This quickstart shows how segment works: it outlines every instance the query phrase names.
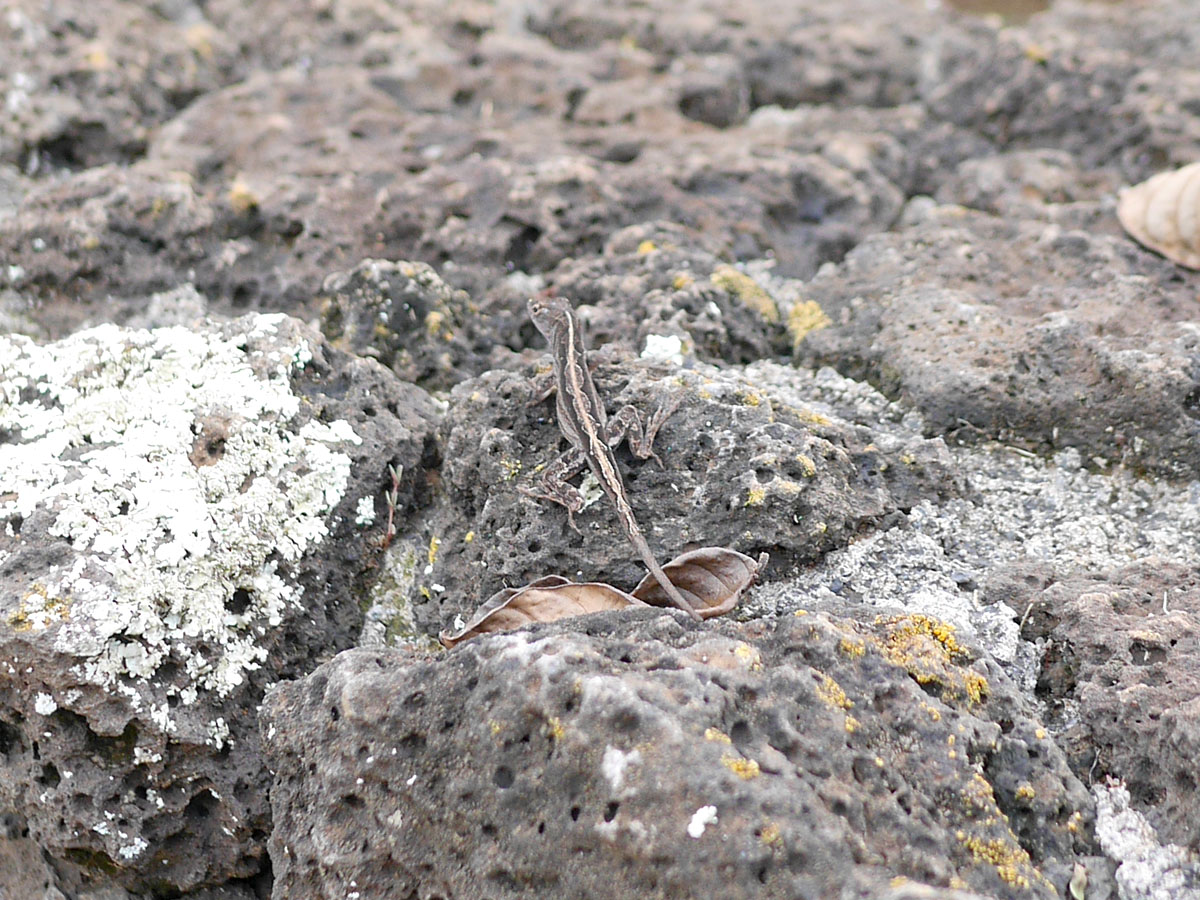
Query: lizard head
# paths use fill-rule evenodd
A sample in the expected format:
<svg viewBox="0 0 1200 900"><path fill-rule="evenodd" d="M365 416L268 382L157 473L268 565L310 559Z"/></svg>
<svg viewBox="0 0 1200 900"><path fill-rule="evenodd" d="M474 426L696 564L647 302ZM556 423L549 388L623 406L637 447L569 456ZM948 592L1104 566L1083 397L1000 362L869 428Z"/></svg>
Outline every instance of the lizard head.
<svg viewBox="0 0 1200 900"><path fill-rule="evenodd" d="M558 329L564 328L571 313L571 307L566 298L544 292L529 298L527 305L530 318L539 331L549 340Z"/></svg>

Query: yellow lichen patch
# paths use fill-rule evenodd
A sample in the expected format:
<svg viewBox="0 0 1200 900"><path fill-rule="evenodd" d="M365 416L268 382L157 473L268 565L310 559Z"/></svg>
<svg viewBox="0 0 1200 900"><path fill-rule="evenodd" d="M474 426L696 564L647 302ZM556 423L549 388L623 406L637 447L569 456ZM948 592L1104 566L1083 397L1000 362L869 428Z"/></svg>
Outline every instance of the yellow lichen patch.
<svg viewBox="0 0 1200 900"><path fill-rule="evenodd" d="M1019 799L1025 801L1033 800L1036 795L1035 789L1027 783L1023 783L1016 789L1015 796Z"/></svg>
<svg viewBox="0 0 1200 900"><path fill-rule="evenodd" d="M504 471L504 477L506 481L510 481L516 478L522 470L522 464L520 460L505 457L498 462Z"/></svg>
<svg viewBox="0 0 1200 900"><path fill-rule="evenodd" d="M732 772L739 777L745 780L749 780L758 777L761 773L759 765L755 760L727 755L722 756L721 763Z"/></svg>
<svg viewBox="0 0 1200 900"><path fill-rule="evenodd" d="M799 609L794 611L793 615L797 617L807 616L809 614L807 610Z"/></svg>
<svg viewBox="0 0 1200 900"><path fill-rule="evenodd" d="M776 477L769 485L772 491L783 496L788 498L797 496L803 492L804 488L800 483L793 481Z"/></svg>
<svg viewBox="0 0 1200 900"><path fill-rule="evenodd" d="M674 290L682 290L694 284L694 279L690 274L682 273L675 275L672 282L672 286Z"/></svg>
<svg viewBox="0 0 1200 900"><path fill-rule="evenodd" d="M428 551L428 565L434 565L436 562L440 546L440 539L436 536L431 536Z"/></svg>
<svg viewBox="0 0 1200 900"><path fill-rule="evenodd" d="M1027 852L1013 841L998 839L986 839L959 831L956 836L976 861L992 865L1001 879L1007 883L1020 888L1028 888L1034 871Z"/></svg>
<svg viewBox="0 0 1200 900"><path fill-rule="evenodd" d="M854 658L862 657L866 652L866 646L864 641L847 637L840 640L838 646L839 651L843 654L849 657Z"/></svg>
<svg viewBox="0 0 1200 900"><path fill-rule="evenodd" d="M817 473L817 468L815 462L808 456L804 454L796 454L796 461L801 465L801 473L804 477L809 478L814 477Z"/></svg>
<svg viewBox="0 0 1200 900"><path fill-rule="evenodd" d="M1045 64L1048 60L1048 53L1042 46L1034 42L1031 42L1024 45L1024 54L1027 59L1037 64Z"/></svg>
<svg viewBox="0 0 1200 900"><path fill-rule="evenodd" d="M730 266L720 266L711 274L711 280L714 285L734 296L768 322L773 323L779 322L779 313L777 305L771 295L752 278Z"/></svg>
<svg viewBox="0 0 1200 900"><path fill-rule="evenodd" d="M705 730L704 735L705 740L715 742L732 745L732 740L728 735L716 728L710 727Z"/></svg>
<svg viewBox="0 0 1200 900"><path fill-rule="evenodd" d="M761 506L765 500L766 494L765 486L755 484L748 491L744 506L749 507Z"/></svg>
<svg viewBox="0 0 1200 900"><path fill-rule="evenodd" d="M112 68L112 60L105 45L97 40L84 46L84 61L88 67L94 71L105 71Z"/></svg>
<svg viewBox="0 0 1200 900"><path fill-rule="evenodd" d="M425 321L425 329L430 336L439 338L446 341L452 340L454 335L452 330L448 326L449 317L444 312L436 310L431 310L426 314Z"/></svg>
<svg viewBox="0 0 1200 900"><path fill-rule="evenodd" d="M792 408L791 411L798 421L812 426L821 427L829 426L832 422L827 416L809 409L803 408Z"/></svg>
<svg viewBox="0 0 1200 900"><path fill-rule="evenodd" d="M989 690L989 686L985 678L977 673L972 671L968 671L963 675L964 686L968 700L972 705L981 702L987 695Z"/></svg>
<svg viewBox="0 0 1200 900"><path fill-rule="evenodd" d="M905 669L921 685L933 684L942 687L942 699L947 702L964 697L972 706L985 698L989 690L986 678L962 665L971 655L956 640L953 626L932 617L921 615L877 617L875 621L884 628L884 637L874 639L889 660Z"/></svg>
<svg viewBox="0 0 1200 900"><path fill-rule="evenodd" d="M768 846L776 847L782 845L782 835L781 830L776 823L771 822L763 826L759 833L759 838L762 843Z"/></svg>
<svg viewBox="0 0 1200 900"><path fill-rule="evenodd" d="M235 178L229 189L227 197L228 202L233 211L240 215L251 211L259 205L259 198L240 177Z"/></svg>
<svg viewBox="0 0 1200 900"><path fill-rule="evenodd" d="M215 56L214 41L217 32L212 26L206 23L198 23L190 26L184 30L184 40L188 47L199 57L204 60L210 60Z"/></svg>
<svg viewBox="0 0 1200 900"><path fill-rule="evenodd" d="M646 239L639 243L636 249L636 253L641 256L648 255L658 250L658 248L654 241Z"/></svg>
<svg viewBox="0 0 1200 900"><path fill-rule="evenodd" d="M469 530L464 536L463 541L466 545L472 543L475 537L475 533L473 530Z"/></svg>
<svg viewBox="0 0 1200 900"><path fill-rule="evenodd" d="M1083 820L1082 813L1079 811L1075 811L1069 818L1066 826L1068 831L1073 834L1078 832L1082 826Z"/></svg>
<svg viewBox="0 0 1200 900"><path fill-rule="evenodd" d="M845 718L844 727L846 732L851 734L857 731L861 724L855 717L846 714Z"/></svg>
<svg viewBox="0 0 1200 900"><path fill-rule="evenodd" d="M34 583L20 601L18 609L9 615L7 623L14 631L23 632L46 629L57 622L64 621L70 618L70 602L68 598L49 596L44 585Z"/></svg>
<svg viewBox="0 0 1200 900"><path fill-rule="evenodd" d="M761 656L758 650L743 642L739 642L735 647L733 652L736 657L744 663L753 671L758 671L762 669Z"/></svg>
<svg viewBox="0 0 1200 900"><path fill-rule="evenodd" d="M822 674L821 679L816 688L819 697L826 703L831 706L842 709L850 709L855 705L847 696L839 684L829 675Z"/></svg>
<svg viewBox="0 0 1200 900"><path fill-rule="evenodd" d="M1035 730L1035 737L1039 740L1045 740L1047 733L1043 728L1039 727Z"/></svg>
<svg viewBox="0 0 1200 900"><path fill-rule="evenodd" d="M967 807L981 814L989 821L1000 818L1002 814L997 806L991 784L981 775L975 772L963 790L963 797Z"/></svg>
<svg viewBox="0 0 1200 900"><path fill-rule="evenodd" d="M489 723L489 728L492 735L496 736L502 731L503 727L501 723L492 719Z"/></svg>
<svg viewBox="0 0 1200 900"><path fill-rule="evenodd" d="M817 302L813 301L803 301L795 304L788 313L787 329L792 339L794 350L799 347L807 335L815 331L830 326L832 322Z"/></svg>
<svg viewBox="0 0 1200 900"><path fill-rule="evenodd" d="M941 720L941 712L936 708L922 701L920 705L923 710L929 714L932 721L937 722Z"/></svg>
<svg viewBox="0 0 1200 900"><path fill-rule="evenodd" d="M764 398L762 394L749 390L738 392L736 396L737 401L746 406L753 407L757 407L763 404Z"/></svg>
<svg viewBox="0 0 1200 900"><path fill-rule="evenodd" d="M565 729L561 721L558 717L550 717L547 722L546 733L552 740L561 741L565 734Z"/></svg>

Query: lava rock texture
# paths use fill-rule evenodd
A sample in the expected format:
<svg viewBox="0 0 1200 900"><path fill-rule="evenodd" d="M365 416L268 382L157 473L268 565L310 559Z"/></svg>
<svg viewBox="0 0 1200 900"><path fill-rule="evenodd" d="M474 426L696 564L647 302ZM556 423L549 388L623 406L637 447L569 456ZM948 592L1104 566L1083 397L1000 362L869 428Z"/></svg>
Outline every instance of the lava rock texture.
<svg viewBox="0 0 1200 900"><path fill-rule="evenodd" d="M1130 240L1114 215L1122 187L1196 160L1200 139L1200 24L1192 0L1064 1L1030 15L1030 0L657 0L599 5L589 0L204 0L11 0L0 17L0 897L82 900L561 897L1052 897L1172 900L1200 896L1200 660L1200 277ZM594 478L576 478L585 501L572 532L563 509L530 496L565 443L542 386L551 364L524 304L543 290L571 299L584 326L606 409L670 407L649 461L615 448L634 512L660 562L705 545L770 556L758 582L726 620L696 626L663 611L611 612L436 649L433 640L496 593L549 574L631 588L645 574Z"/></svg>

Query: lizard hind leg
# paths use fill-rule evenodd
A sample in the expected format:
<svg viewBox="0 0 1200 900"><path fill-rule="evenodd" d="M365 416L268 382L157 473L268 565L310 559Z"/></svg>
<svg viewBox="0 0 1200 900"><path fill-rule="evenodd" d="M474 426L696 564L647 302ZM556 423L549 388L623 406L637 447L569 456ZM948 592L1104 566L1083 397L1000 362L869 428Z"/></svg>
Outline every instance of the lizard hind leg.
<svg viewBox="0 0 1200 900"><path fill-rule="evenodd" d="M682 403L682 397L676 396L669 399L661 405L644 421L641 412L630 404L622 407L608 419L606 439L611 447L615 447L624 438L637 459L653 459L661 469L665 467L661 459L653 449L653 444L659 430Z"/></svg>
<svg viewBox="0 0 1200 900"><path fill-rule="evenodd" d="M581 451L571 448L550 463L542 473L536 489L519 485L518 490L524 495L536 500L546 500L562 506L567 510L569 526L577 533L582 534L575 521L574 514L583 509L584 499L580 491L567 482L586 466L586 460Z"/></svg>

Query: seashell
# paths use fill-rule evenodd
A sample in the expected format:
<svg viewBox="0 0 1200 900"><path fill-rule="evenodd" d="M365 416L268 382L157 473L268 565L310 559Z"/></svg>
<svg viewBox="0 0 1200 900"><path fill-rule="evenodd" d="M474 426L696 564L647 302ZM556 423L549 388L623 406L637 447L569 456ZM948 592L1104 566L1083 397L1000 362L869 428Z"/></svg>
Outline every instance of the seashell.
<svg viewBox="0 0 1200 900"><path fill-rule="evenodd" d="M1118 205L1117 215L1124 229L1141 244L1180 265L1200 270L1200 163L1194 163L1175 171L1160 173L1122 193Z"/></svg>

